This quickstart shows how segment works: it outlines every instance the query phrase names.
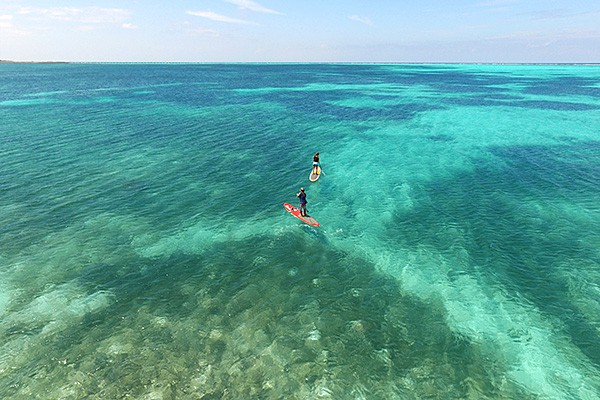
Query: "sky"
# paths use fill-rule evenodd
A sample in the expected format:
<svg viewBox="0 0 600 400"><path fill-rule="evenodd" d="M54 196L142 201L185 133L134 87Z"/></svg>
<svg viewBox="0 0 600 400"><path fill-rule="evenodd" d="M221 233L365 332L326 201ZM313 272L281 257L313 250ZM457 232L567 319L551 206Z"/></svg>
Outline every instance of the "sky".
<svg viewBox="0 0 600 400"><path fill-rule="evenodd" d="M297 0L78 0L0 0L0 59L22 61L123 62L445 62L468 63L600 63L600 0Z"/></svg>

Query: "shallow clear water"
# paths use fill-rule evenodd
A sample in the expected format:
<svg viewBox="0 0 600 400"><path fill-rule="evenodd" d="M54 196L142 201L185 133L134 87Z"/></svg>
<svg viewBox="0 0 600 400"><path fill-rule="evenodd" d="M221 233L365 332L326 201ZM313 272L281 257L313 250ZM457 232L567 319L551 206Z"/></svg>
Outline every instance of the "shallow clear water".
<svg viewBox="0 0 600 400"><path fill-rule="evenodd" d="M325 398L598 399L600 387L600 66L348 65L152 65L0 64L0 398L227 398L302 399ZM292 202L300 185L307 189L310 214L323 226L311 229L286 213L281 203ZM325 175L315 183L308 182L312 155L319 150Z"/></svg>

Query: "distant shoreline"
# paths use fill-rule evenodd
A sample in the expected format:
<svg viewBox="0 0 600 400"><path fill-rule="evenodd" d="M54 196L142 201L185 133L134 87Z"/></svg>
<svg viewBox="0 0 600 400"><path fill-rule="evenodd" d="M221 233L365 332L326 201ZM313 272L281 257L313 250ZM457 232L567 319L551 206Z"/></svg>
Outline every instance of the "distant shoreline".
<svg viewBox="0 0 600 400"><path fill-rule="evenodd" d="M25 61L5 60L0 60L0 63L9 63L22 64L20 63L27 64L65 64L70 62L64 61Z"/></svg>
<svg viewBox="0 0 600 400"><path fill-rule="evenodd" d="M429 62L425 61L421 62L408 61L388 62L371 62L367 61L357 62L348 62L340 61L332 62L302 61L200 61L103 61L29 61L7 60L0 60L0 64L271 64L269 65L278 64L339 64L372 64L391 65L395 64L400 65L469 65L514 66L591 66L598 67L600 63L588 62L583 62L579 63L575 62L562 62L532 63L524 62L522 63L516 62Z"/></svg>

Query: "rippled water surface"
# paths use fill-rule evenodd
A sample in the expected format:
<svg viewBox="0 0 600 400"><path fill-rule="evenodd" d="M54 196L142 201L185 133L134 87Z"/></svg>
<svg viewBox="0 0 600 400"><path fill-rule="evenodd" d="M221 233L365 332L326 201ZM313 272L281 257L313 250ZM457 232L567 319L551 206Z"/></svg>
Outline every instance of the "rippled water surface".
<svg viewBox="0 0 600 400"><path fill-rule="evenodd" d="M0 64L0 398L285 399L596 399L600 396L600 66L346 65L218 65ZM320 229L306 226L283 210L282 202L293 202L300 186L307 188L309 213L321 223ZM315 183L308 182L312 153L320 151L324 175Z"/></svg>

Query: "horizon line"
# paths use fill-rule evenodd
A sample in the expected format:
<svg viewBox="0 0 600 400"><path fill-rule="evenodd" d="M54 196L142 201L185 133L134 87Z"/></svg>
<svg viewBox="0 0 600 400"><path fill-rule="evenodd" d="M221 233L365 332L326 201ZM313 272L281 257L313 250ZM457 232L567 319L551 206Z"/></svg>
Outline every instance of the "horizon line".
<svg viewBox="0 0 600 400"><path fill-rule="evenodd" d="M361 64L382 65L387 64L428 65L559 65L600 66L600 62L479 62L473 61L469 62L447 61L71 61L49 60L42 61L30 60L8 60L0 59L0 64L156 64L154 65L163 64L301 64Z"/></svg>

